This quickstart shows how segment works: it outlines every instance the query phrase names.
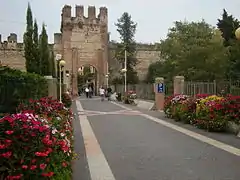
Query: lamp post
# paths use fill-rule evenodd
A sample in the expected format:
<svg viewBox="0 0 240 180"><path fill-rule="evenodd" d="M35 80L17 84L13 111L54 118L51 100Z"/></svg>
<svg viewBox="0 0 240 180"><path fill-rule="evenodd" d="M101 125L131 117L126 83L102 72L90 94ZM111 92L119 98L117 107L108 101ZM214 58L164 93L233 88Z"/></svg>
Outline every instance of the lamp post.
<svg viewBox="0 0 240 180"><path fill-rule="evenodd" d="M108 84L110 84L108 82L109 78L108 80L109 76L109 73L108 73L105 75L107 88L108 88Z"/></svg>
<svg viewBox="0 0 240 180"><path fill-rule="evenodd" d="M67 92L69 89L69 83L70 85L69 80L70 74L68 73L70 72L66 73L67 81Z"/></svg>
<svg viewBox="0 0 240 180"><path fill-rule="evenodd" d="M127 90L127 53L126 48L124 52L125 52L124 64L124 68L120 71L123 73L124 73L124 90L126 94Z"/></svg>
<svg viewBox="0 0 240 180"><path fill-rule="evenodd" d="M67 63L63 60L60 60L59 63L59 68L60 72L59 79L60 77L59 83L60 87L59 88L60 98L60 102L62 102L62 85L61 80L62 82L61 78L62 80L62 69L65 65Z"/></svg>

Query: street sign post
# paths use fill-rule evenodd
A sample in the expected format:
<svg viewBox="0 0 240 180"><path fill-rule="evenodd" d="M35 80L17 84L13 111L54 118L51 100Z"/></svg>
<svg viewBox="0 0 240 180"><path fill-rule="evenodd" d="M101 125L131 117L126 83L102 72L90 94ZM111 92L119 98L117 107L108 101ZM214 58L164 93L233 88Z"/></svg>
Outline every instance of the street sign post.
<svg viewBox="0 0 240 180"><path fill-rule="evenodd" d="M163 83L159 83L158 85L157 83L157 92L160 93L164 93L164 84Z"/></svg>

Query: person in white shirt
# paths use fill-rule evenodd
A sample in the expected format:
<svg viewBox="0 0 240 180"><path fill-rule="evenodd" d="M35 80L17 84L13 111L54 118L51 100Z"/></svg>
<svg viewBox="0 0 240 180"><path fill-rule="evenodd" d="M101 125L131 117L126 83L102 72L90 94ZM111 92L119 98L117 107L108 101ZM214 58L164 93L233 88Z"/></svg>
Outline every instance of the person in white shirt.
<svg viewBox="0 0 240 180"><path fill-rule="evenodd" d="M85 89L86 96L88 99L89 95L89 88L87 86Z"/></svg>
<svg viewBox="0 0 240 180"><path fill-rule="evenodd" d="M104 100L105 90L103 87L100 87L99 92L101 99L102 102Z"/></svg>

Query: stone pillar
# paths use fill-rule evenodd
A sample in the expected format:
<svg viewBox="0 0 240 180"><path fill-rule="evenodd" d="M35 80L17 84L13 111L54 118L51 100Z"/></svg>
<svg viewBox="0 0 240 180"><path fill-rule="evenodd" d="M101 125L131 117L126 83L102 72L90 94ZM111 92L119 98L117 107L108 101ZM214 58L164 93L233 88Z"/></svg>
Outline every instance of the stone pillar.
<svg viewBox="0 0 240 180"><path fill-rule="evenodd" d="M73 49L72 54L73 52L72 57L73 57L72 60L72 95L74 96L78 96L78 86L77 82L78 72L77 60L78 62L77 56L78 58L78 53L77 49Z"/></svg>
<svg viewBox="0 0 240 180"><path fill-rule="evenodd" d="M45 76L46 80L47 78L48 88L48 96L53 97L55 99L57 99L57 79L56 79L51 76Z"/></svg>
<svg viewBox="0 0 240 180"><path fill-rule="evenodd" d="M154 87L155 97L155 101L156 109L159 110L163 110L164 108L165 92L164 78L160 77L159 77L155 79Z"/></svg>
<svg viewBox="0 0 240 180"><path fill-rule="evenodd" d="M174 82L173 81L174 85L173 83L174 89L174 94L184 94L184 76L175 76L173 80Z"/></svg>

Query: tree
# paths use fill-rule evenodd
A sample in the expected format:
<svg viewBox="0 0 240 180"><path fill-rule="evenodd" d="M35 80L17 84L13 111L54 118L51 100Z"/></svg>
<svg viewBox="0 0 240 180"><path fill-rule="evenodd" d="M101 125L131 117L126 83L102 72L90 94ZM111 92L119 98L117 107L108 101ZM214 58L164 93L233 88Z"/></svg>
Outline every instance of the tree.
<svg viewBox="0 0 240 180"><path fill-rule="evenodd" d="M228 49L228 57L229 61L228 64L228 70L227 74L228 78L235 79L236 79L240 78L240 53L240 44L238 41L235 36L235 32L236 30L240 25L239 21L231 15L229 15L225 9L223 11L222 18L218 20L217 26L220 31L222 32L222 36L224 39L224 44Z"/></svg>
<svg viewBox="0 0 240 180"><path fill-rule="evenodd" d="M78 84L80 85L84 85L87 81L91 79L96 78L95 76L96 74L91 72L91 67L89 66L84 66L83 73L84 74L79 74L78 77Z"/></svg>
<svg viewBox="0 0 240 180"><path fill-rule="evenodd" d="M50 64L52 75L52 77L56 77L56 67L54 53L55 52L51 51L50 58Z"/></svg>
<svg viewBox="0 0 240 180"><path fill-rule="evenodd" d="M40 37L40 69L41 75L45 76L52 75L52 72L50 60L50 54L48 44L48 36L45 28L45 24L43 24L42 27L42 31Z"/></svg>
<svg viewBox="0 0 240 180"><path fill-rule="evenodd" d="M227 51L223 44L223 40L220 32L212 27L204 21L199 22L175 22L175 27L170 29L166 39L161 41L159 48L161 52L161 59L164 59L164 61L160 63L155 63L155 65L151 65L149 68L148 78L153 80L157 76L161 76L170 79L177 75L182 75L188 80L211 80L224 78L227 67Z"/></svg>
<svg viewBox="0 0 240 180"><path fill-rule="evenodd" d="M33 18L31 9L30 4L28 4L27 11L26 19L27 23L26 32L24 34L24 50L25 60L26 58L25 64L27 72L31 72L31 73L35 72L34 55L33 36Z"/></svg>
<svg viewBox="0 0 240 180"><path fill-rule="evenodd" d="M33 47L32 52L33 50L34 61L32 62L33 68L35 73L40 74L40 60L39 45L39 40L38 27L36 19L34 20L33 35Z"/></svg>
<svg viewBox="0 0 240 180"><path fill-rule="evenodd" d="M136 23L132 21L131 16L126 12L124 12L122 16L118 19L116 24L118 33L120 34L121 43L117 43L117 46L115 54L116 59L122 64L122 68L124 68L125 52L126 49L127 53L127 82L131 84L137 83L138 79L136 70L135 69L136 63L137 65L136 52L136 44L134 38L136 30L137 25Z"/></svg>
<svg viewBox="0 0 240 180"><path fill-rule="evenodd" d="M227 11L224 8L223 11L222 18L218 20L217 26L220 31L222 32L222 36L224 39L224 44L225 46L229 46L230 40L236 39L235 35L235 31L239 26L240 25L238 20L233 17L232 15L228 15Z"/></svg>

